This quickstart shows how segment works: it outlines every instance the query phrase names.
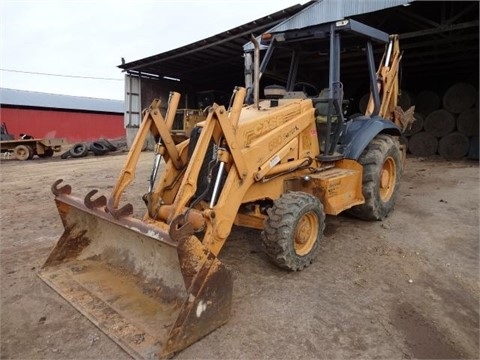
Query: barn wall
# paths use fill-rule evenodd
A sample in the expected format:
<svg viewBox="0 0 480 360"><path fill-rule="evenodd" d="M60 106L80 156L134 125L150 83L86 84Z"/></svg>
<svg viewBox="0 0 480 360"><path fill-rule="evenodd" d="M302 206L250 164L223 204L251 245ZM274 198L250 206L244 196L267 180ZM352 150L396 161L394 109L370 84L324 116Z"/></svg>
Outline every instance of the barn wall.
<svg viewBox="0 0 480 360"><path fill-rule="evenodd" d="M71 143L85 141L95 140L102 137L111 139L125 136L125 130L123 124L123 114L106 114L79 112L59 111L32 109L4 108L0 108L0 121L6 123L9 133L18 138L20 133L27 133L39 138L64 138Z"/></svg>

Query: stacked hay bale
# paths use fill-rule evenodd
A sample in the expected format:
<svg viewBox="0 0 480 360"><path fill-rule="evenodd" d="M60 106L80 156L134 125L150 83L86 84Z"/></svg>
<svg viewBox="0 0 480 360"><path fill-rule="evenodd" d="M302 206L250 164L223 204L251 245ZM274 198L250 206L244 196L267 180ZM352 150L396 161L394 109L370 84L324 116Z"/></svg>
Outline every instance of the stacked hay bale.
<svg viewBox="0 0 480 360"><path fill-rule="evenodd" d="M478 159L478 141L479 126L478 93L474 86L466 83L456 83L448 88L442 97L430 90L421 91L415 98L415 121L411 129L405 132L408 142L408 149L413 155L425 157L438 154L447 160L460 159L466 156L472 159Z"/></svg>

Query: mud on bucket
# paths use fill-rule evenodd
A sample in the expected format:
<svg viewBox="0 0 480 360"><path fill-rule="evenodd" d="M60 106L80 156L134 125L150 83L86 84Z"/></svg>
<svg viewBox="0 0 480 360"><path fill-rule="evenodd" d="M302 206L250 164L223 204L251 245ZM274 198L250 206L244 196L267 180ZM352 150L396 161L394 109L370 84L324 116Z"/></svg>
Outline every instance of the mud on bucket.
<svg viewBox="0 0 480 360"><path fill-rule="evenodd" d="M169 226L162 223L146 223L132 217L115 218L105 211L105 203L97 207L87 207L81 200L69 195L69 191L57 194L55 201L65 229L63 234L40 271L39 276L65 299L136 359L154 359L168 357L198 340L226 322L230 314L232 291L232 281L230 273L216 257L194 236L190 234L175 237L175 242L169 235Z"/></svg>

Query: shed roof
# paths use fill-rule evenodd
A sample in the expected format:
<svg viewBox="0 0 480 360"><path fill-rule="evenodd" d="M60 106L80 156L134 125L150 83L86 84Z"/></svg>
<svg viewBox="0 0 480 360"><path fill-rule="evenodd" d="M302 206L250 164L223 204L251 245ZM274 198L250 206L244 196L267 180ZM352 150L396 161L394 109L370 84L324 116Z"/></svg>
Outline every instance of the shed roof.
<svg viewBox="0 0 480 360"><path fill-rule="evenodd" d="M227 90L244 82L243 46L248 42L250 34L258 35L268 31L280 31L284 29L292 29L298 26L314 26L315 23L335 21L345 18L351 18L388 33L400 35L401 46L405 53L402 59L404 73L413 81L417 81L420 87L422 81L436 82L437 77L456 79L462 78L478 80L479 1L425 1L403 0L313 0L303 5L296 5L279 12L203 40L163 53L118 66L127 72L152 74L156 77L173 76L198 89L212 88ZM288 71L291 55L282 63L276 62L275 73L282 73L282 66ZM348 60L352 67L352 73L355 73L356 57ZM364 54L359 53L358 58L364 59ZM265 73L263 79L269 78L269 74Z"/></svg>
<svg viewBox="0 0 480 360"><path fill-rule="evenodd" d="M233 78L235 83L239 80L243 81L243 46L248 40L251 34L260 34L313 3L314 0L302 5L298 4L223 32L205 39L162 53L138 60L119 65L119 68L131 73L139 73L161 77L177 78L195 84L211 83L213 78L218 82L231 83Z"/></svg>
<svg viewBox="0 0 480 360"><path fill-rule="evenodd" d="M71 110L97 112L120 113L124 113L124 102L119 100L102 99L98 98L83 97L46 93L20 90L4 88L0 88L0 105L5 106L28 107Z"/></svg>
<svg viewBox="0 0 480 360"><path fill-rule="evenodd" d="M308 6L282 22L269 29L268 32L281 32L296 29L304 28L317 25L341 20L351 16L374 12L380 10L407 4L415 0L382 0L368 1L336 0L316 0ZM243 46L245 51L253 50L253 44L249 42Z"/></svg>

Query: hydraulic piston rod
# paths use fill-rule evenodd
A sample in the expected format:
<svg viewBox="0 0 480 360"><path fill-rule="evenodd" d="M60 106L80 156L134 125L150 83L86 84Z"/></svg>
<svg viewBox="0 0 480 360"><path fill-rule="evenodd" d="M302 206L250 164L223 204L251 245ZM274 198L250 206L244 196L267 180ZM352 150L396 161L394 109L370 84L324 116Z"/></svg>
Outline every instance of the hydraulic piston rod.
<svg viewBox="0 0 480 360"><path fill-rule="evenodd" d="M221 179L222 178L225 164L224 162L220 162L219 169L214 186L214 188L212 196L210 203L210 209L211 207L212 209L216 202L216 200L218 193L219 188Z"/></svg>

